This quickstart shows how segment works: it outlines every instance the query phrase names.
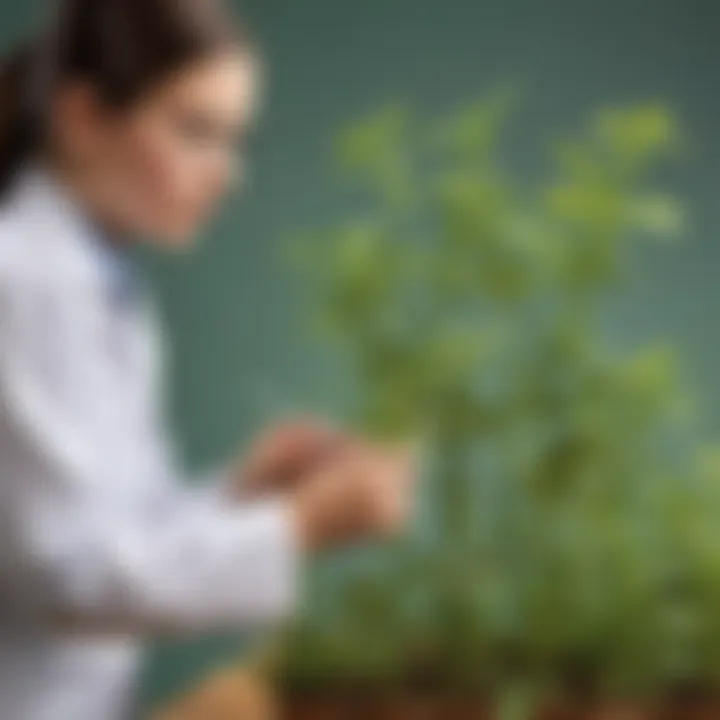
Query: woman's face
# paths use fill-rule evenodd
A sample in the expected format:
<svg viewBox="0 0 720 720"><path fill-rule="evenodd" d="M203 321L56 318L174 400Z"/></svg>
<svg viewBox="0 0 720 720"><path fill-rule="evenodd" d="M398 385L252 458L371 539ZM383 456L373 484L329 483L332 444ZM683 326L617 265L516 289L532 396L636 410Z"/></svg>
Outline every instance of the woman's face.
<svg viewBox="0 0 720 720"><path fill-rule="evenodd" d="M83 113L76 108L74 138L80 175L85 168L86 190L98 213L124 231L148 237L165 246L180 247L187 245L228 189L242 174L242 142L256 110L258 90L258 72L254 58L246 53L230 52L206 60L181 70L131 108L120 113L87 109Z"/></svg>

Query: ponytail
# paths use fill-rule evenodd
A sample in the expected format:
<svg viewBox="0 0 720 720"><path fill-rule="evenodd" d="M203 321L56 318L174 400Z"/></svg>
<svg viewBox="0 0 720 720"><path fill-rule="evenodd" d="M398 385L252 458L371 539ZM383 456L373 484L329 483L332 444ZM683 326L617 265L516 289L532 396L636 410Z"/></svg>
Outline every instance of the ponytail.
<svg viewBox="0 0 720 720"><path fill-rule="evenodd" d="M42 104L34 91L37 65L36 54L32 46L28 45L17 50L3 62L0 68L0 200L7 193L21 167L34 155L40 142L44 121Z"/></svg>

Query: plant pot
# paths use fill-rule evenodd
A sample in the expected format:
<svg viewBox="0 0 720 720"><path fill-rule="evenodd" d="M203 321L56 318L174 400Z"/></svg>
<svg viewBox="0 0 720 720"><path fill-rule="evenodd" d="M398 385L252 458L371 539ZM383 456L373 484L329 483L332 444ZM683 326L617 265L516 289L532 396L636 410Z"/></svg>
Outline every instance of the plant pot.
<svg viewBox="0 0 720 720"><path fill-rule="evenodd" d="M490 717L487 704L482 698L459 698L435 694L410 692L378 699L373 706L374 714L363 716L380 720L441 720L448 717L454 720L482 720Z"/></svg>
<svg viewBox="0 0 720 720"><path fill-rule="evenodd" d="M330 693L324 694L319 691L315 693L288 693L283 706L283 720L489 720L492 716L485 700L478 697L459 698L444 694L415 691L378 693L368 692Z"/></svg>
<svg viewBox="0 0 720 720"><path fill-rule="evenodd" d="M343 693L331 692L296 692L283 700L281 718L291 720L344 720L350 717L353 710L353 704L351 696Z"/></svg>
<svg viewBox="0 0 720 720"><path fill-rule="evenodd" d="M431 692L420 687L393 690L389 689L348 687L291 689L279 698L261 674L239 668L220 672L155 716L155 720L494 720L497 716L490 702L481 695L456 695L439 690ZM537 713L536 720L720 720L720 698L712 694L676 694L665 698L658 706L637 701L570 700L549 705Z"/></svg>
<svg viewBox="0 0 720 720"><path fill-rule="evenodd" d="M651 720L686 720L716 720L720 719L720 699L713 697L703 697L689 698L676 698L667 702L661 711Z"/></svg>
<svg viewBox="0 0 720 720"><path fill-rule="evenodd" d="M285 700L282 720L493 720L496 716L490 703L479 697L456 697L439 694L433 695L420 692L413 692L372 696L355 695L348 693L344 698L339 694L317 692L311 695L296 695L291 692ZM660 720L720 720L720 705L707 706L710 714L698 715L686 708L679 714L666 714L647 708L640 703L616 701L596 704L584 703L569 703L550 706L538 712L537 720Z"/></svg>
<svg viewBox="0 0 720 720"><path fill-rule="evenodd" d="M604 701L599 703L568 704L549 708L540 712L538 720L657 720L657 713L638 702L610 701Z"/></svg>

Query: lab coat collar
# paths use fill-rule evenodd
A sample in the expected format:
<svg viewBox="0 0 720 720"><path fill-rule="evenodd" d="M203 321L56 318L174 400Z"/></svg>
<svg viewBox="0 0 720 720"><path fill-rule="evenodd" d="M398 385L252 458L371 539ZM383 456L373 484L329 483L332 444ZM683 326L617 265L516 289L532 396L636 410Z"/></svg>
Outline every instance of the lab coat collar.
<svg viewBox="0 0 720 720"><path fill-rule="evenodd" d="M37 242L45 244L49 254L43 253L46 258L50 257L58 265L53 270L70 275L74 280L80 276L98 283L113 300L122 288L131 286L134 269L128 252L112 243L97 227L71 194L53 174L51 170L39 163L29 164L20 172L10 199L23 214L27 213L39 224Z"/></svg>

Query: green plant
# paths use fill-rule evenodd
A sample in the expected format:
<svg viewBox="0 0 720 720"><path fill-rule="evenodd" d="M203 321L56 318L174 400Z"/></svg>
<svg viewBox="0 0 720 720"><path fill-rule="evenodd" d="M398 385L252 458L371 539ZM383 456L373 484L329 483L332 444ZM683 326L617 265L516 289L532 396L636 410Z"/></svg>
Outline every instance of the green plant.
<svg viewBox="0 0 720 720"><path fill-rule="evenodd" d="M337 149L344 168L364 185L362 215L313 239L309 265L321 293L325 318L354 377L358 425L380 438L422 436L429 447L423 525L411 539L388 551L318 568L306 615L289 636L284 670L293 681L328 682L358 679L388 684L419 676L451 688L485 689L512 698L551 690L591 688L611 693L650 692L683 679L709 684L720 678L720 535L715 528L720 463L710 457L698 466L683 422L689 403L678 382L673 354L667 347L648 347L628 355L612 349L602 333L602 303L626 276L635 241L673 238L682 232L683 213L673 197L652 189L651 173L678 144L675 120L663 107L651 106L599 112L583 137L558 144L551 180L533 184L518 183L498 159L499 135L509 108L502 98L469 107L430 130L417 127L407 109L388 108L343 134Z"/></svg>

